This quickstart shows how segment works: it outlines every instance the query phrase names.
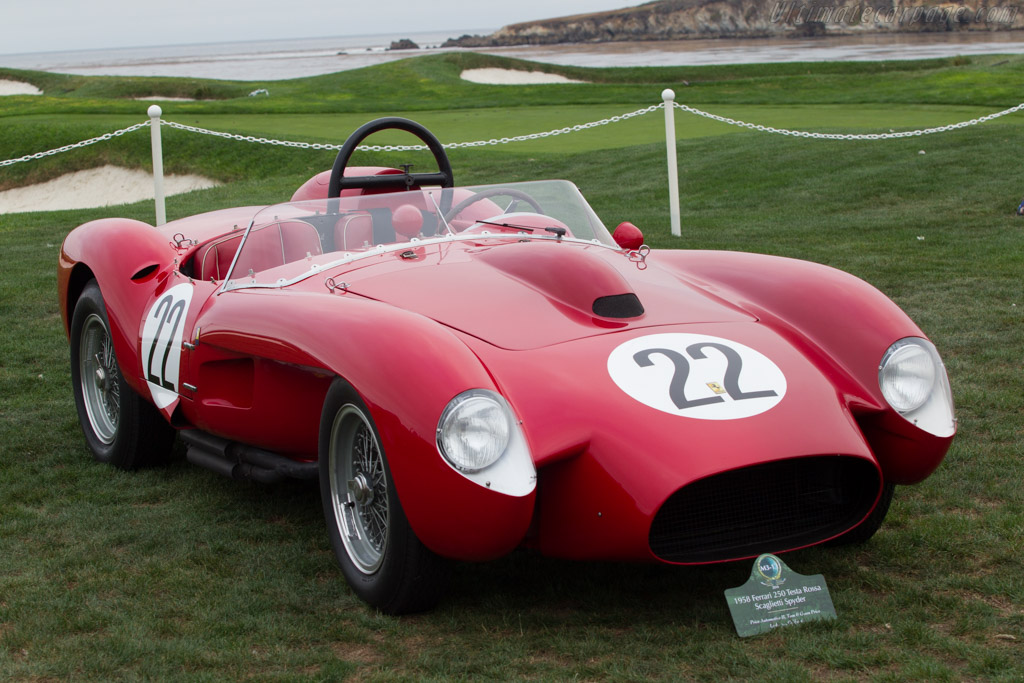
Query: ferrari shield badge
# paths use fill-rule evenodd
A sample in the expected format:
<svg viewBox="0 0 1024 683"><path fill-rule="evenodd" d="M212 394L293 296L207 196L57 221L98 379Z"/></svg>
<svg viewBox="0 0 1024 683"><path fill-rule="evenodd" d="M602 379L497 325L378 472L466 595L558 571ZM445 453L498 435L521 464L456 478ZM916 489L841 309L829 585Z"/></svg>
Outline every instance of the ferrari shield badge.
<svg viewBox="0 0 1024 683"><path fill-rule="evenodd" d="M777 555L763 554L755 560L748 582L724 592L739 637L751 636L785 626L820 620L835 620L837 616L823 575L804 576L792 571Z"/></svg>
<svg viewBox="0 0 1024 683"><path fill-rule="evenodd" d="M786 393L787 384L785 376L776 364L759 351L734 341L707 335L680 333L665 333L634 338L618 346L609 356L607 366L609 374L617 386L634 399L657 410L684 417L711 420L728 420L750 417L768 411L779 403Z"/></svg>

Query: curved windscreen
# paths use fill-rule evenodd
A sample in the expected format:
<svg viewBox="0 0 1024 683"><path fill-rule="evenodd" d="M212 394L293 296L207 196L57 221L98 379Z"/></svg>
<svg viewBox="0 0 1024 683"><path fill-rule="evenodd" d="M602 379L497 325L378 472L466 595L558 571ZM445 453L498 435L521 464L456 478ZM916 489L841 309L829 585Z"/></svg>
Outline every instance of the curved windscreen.
<svg viewBox="0 0 1024 683"><path fill-rule="evenodd" d="M419 190L361 195L275 205L259 211L241 239L228 274L225 289L284 286L350 260L409 244L508 236L577 240L615 246L610 234L573 184L566 181L538 181L501 185Z"/></svg>

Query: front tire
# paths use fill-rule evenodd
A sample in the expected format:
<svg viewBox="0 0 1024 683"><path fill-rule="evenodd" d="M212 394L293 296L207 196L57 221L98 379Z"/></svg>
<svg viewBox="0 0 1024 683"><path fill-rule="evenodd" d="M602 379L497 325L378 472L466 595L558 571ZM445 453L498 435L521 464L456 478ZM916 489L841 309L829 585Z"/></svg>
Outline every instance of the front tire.
<svg viewBox="0 0 1024 683"><path fill-rule="evenodd" d="M76 303L72 317L70 341L71 374L78 417L89 448L96 460L127 470L166 464L170 459L175 431L162 417L154 406L142 399L126 382L115 354L105 305L97 283L93 280L87 285Z"/></svg>
<svg viewBox="0 0 1024 683"><path fill-rule="evenodd" d="M880 498L875 507L865 520L859 525L850 531L832 540L829 544L838 546L862 544L868 541L880 528L889 510L895 489L895 485L887 482L883 487Z"/></svg>
<svg viewBox="0 0 1024 683"><path fill-rule="evenodd" d="M321 418L319 452L321 496L329 538L342 572L355 593L368 604L388 614L402 614L430 609L438 602L446 583L447 563L423 545L410 527L399 500L379 435L365 404L350 385L339 379L332 384L325 401Z"/></svg>

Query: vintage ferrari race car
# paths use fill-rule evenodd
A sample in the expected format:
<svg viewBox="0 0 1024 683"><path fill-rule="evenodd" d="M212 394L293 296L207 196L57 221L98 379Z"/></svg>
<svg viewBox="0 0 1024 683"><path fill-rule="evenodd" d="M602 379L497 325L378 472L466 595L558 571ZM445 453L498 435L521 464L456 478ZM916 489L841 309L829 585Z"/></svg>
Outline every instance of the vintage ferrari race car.
<svg viewBox="0 0 1024 683"><path fill-rule="evenodd" d="M574 185L563 180L457 188L444 149L428 131L406 119L380 119L361 127L344 143L332 170L311 178L288 203L211 212L155 227L132 220L108 219L84 224L67 235L59 260L59 299L70 343L71 371L78 413L88 446L97 459L126 469L165 463L176 435L185 441L188 461L237 479L318 478L330 542L351 588L368 603L390 614L427 609L439 600L448 560L488 561L524 545L561 558L694 564L737 560L824 543L865 541L881 526L896 485L919 483L940 464L957 429L949 383L937 349L895 304L860 279L818 264L747 253L647 249L637 228L625 222L611 235ZM387 127L410 131L425 141L440 167L437 172L347 167L353 151L370 134Z"/></svg>

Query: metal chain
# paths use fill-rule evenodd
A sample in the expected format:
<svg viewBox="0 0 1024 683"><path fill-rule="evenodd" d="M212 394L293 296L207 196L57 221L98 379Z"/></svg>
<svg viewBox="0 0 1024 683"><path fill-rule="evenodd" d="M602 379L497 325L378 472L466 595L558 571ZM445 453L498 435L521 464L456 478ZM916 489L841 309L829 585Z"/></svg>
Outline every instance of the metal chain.
<svg viewBox="0 0 1024 683"><path fill-rule="evenodd" d="M470 148L540 139L594 128L644 115L661 109L663 105L652 106L622 115L618 115L605 119L539 133L477 141L442 144L445 149ZM343 145L333 144L286 141L214 131L163 120L161 124L175 129L239 141L306 149L339 151ZM427 150L426 145L362 145L360 150L379 152L398 152Z"/></svg>
<svg viewBox="0 0 1024 683"><path fill-rule="evenodd" d="M24 156L19 158L0 161L0 167L10 166L18 163L36 160L95 144L95 143L112 139L150 125L148 120L124 129L102 135L98 137L68 145L59 148Z"/></svg>
<svg viewBox="0 0 1024 683"><path fill-rule="evenodd" d="M1000 112L961 122L938 127L909 131L874 134L839 134L817 133L776 128L741 121L713 114L679 103L675 103L676 107L686 112L724 123L762 132L805 138L833 140L878 140L914 137L959 129L989 121L1024 109L1024 103Z"/></svg>
<svg viewBox="0 0 1024 683"><path fill-rule="evenodd" d="M832 134L790 130L750 123L709 113L681 103L674 103L675 107L683 111L712 120L757 131L803 138L834 140L879 140L912 137L955 130L986 122L1024 109L1024 103L996 113L949 125L919 130L874 134ZM659 104L597 121L531 134L467 142L450 143L442 145L447 149L471 148L541 139L590 129L648 114L661 109L663 105ZM202 134L238 141L305 149L338 151L343 146L335 144L286 141L214 131L160 119L162 125L187 132ZM13 159L0 161L0 167L44 158L112 139L151 125L150 120L126 128L66 146ZM412 151L427 150L425 145L376 145L360 147L365 150L379 152Z"/></svg>
<svg viewBox="0 0 1024 683"><path fill-rule="evenodd" d="M491 139L484 141L453 143L443 146L453 149L486 146L541 139L590 129L648 114L662 109L662 104L651 106L625 114L615 116L605 119L588 123L571 126L544 132L524 135L509 138ZM416 147L423 149L422 145ZM377 151L388 151L386 150L373 150Z"/></svg>
<svg viewBox="0 0 1024 683"><path fill-rule="evenodd" d="M187 132L207 135L237 141L304 149L325 150L338 151L342 145L323 143L316 143L285 141L252 136L247 136L205 129L186 125L166 120L160 120L163 126Z"/></svg>

